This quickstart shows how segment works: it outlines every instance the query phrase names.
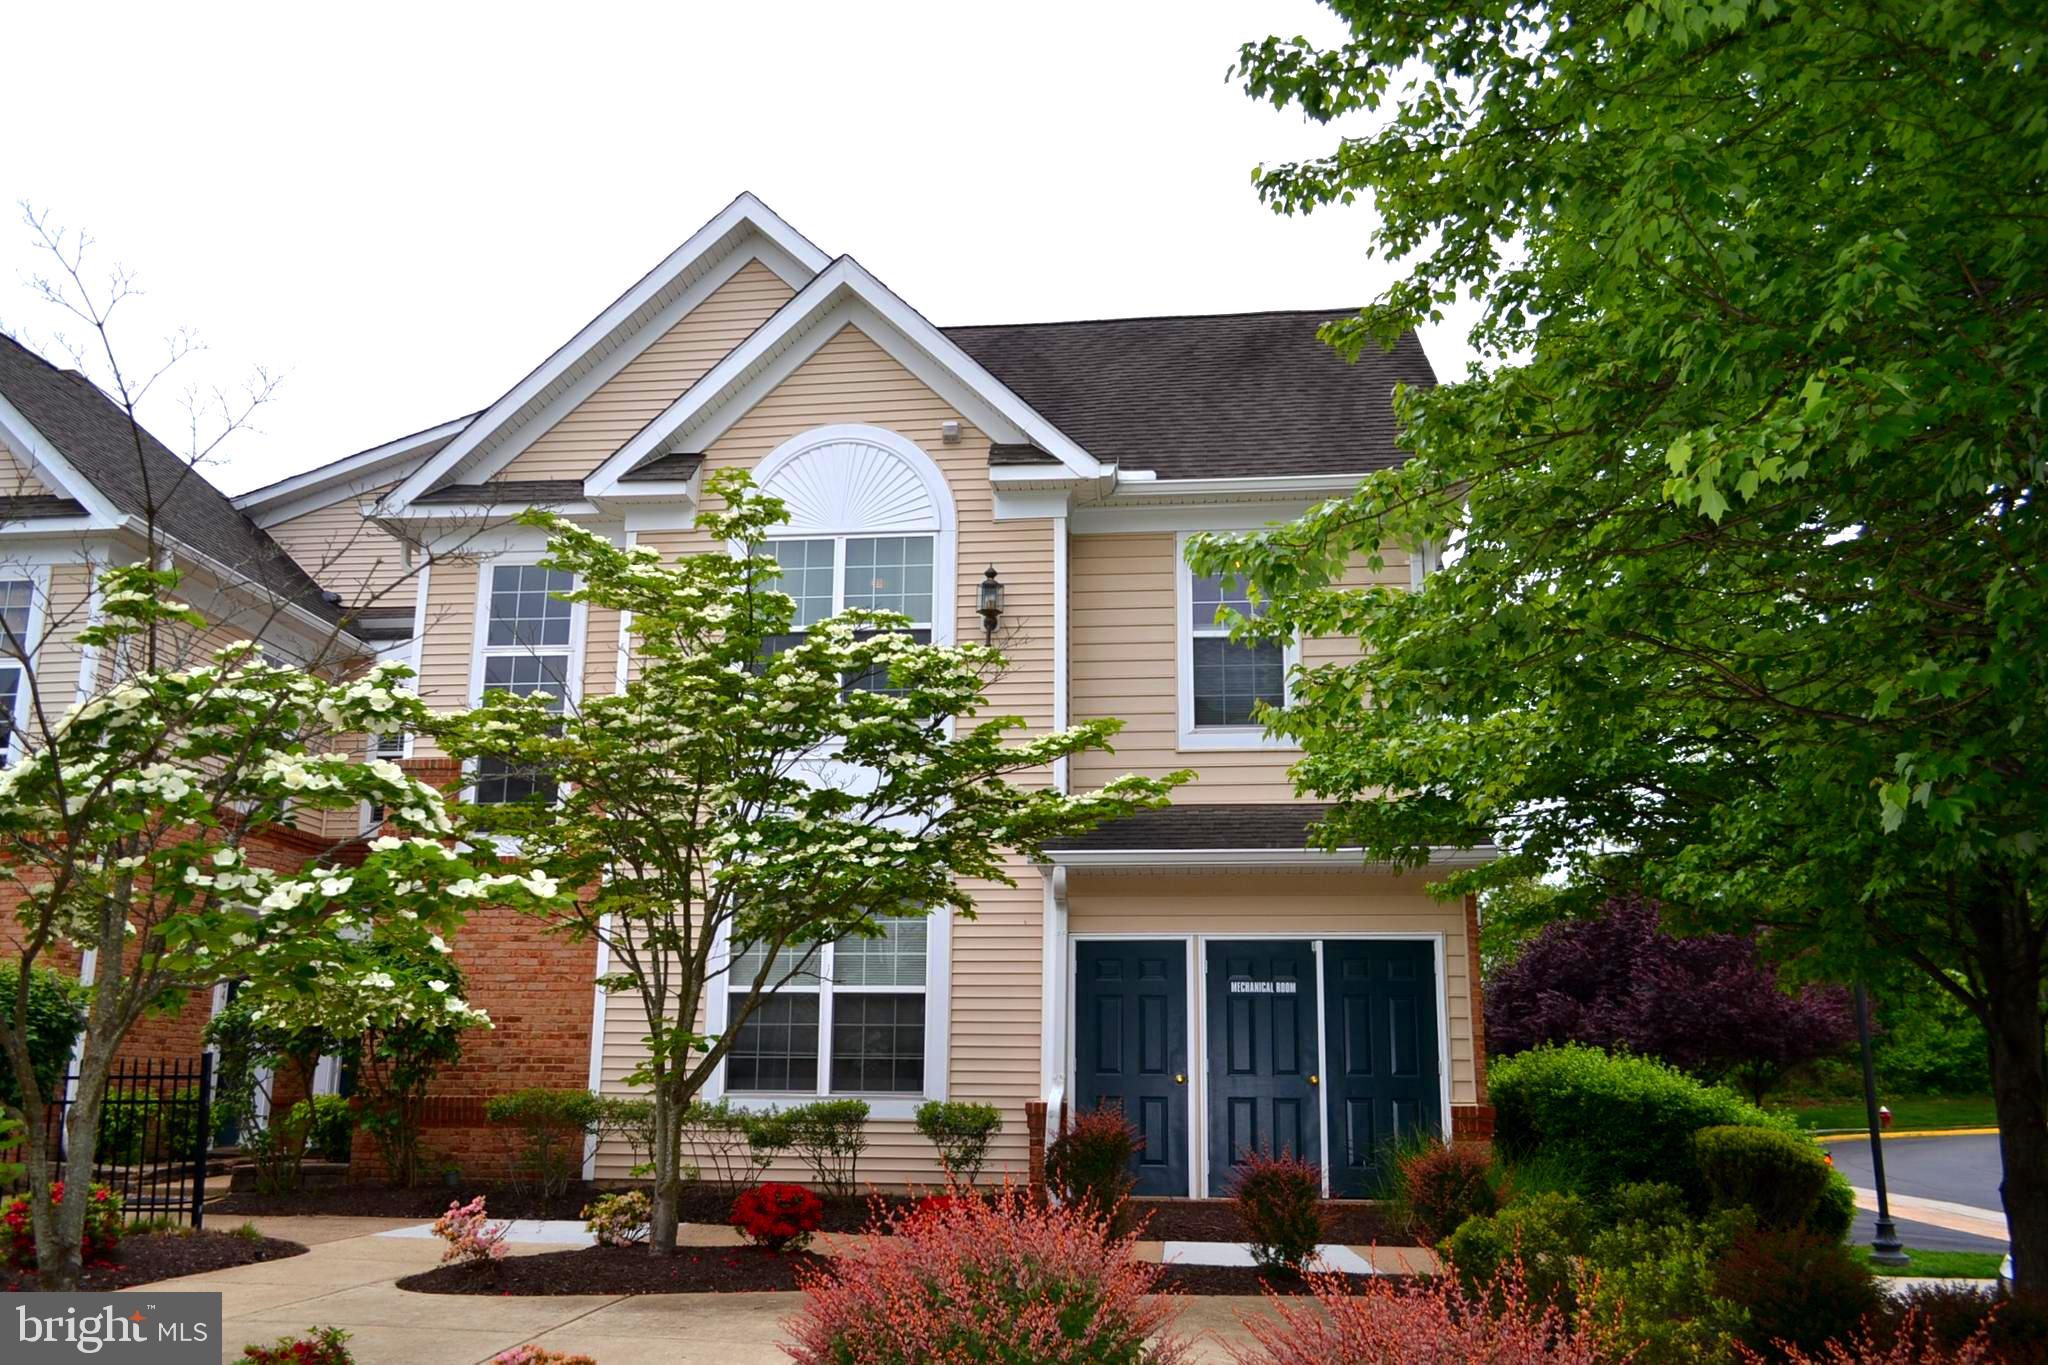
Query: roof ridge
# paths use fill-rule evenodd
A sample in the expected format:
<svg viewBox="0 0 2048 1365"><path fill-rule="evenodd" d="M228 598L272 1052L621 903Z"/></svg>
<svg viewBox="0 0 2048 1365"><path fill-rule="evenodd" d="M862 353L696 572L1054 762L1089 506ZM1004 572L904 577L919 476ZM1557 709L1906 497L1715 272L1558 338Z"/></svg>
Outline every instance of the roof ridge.
<svg viewBox="0 0 2048 1365"><path fill-rule="evenodd" d="M948 332L1026 327L1056 327L1102 325L1111 323L1208 320L1216 319L1354 315L1360 311L1357 305L1328 308L1269 309L1196 313L1177 313L1106 317L1059 319L1036 321L945 325L940 329Z"/></svg>

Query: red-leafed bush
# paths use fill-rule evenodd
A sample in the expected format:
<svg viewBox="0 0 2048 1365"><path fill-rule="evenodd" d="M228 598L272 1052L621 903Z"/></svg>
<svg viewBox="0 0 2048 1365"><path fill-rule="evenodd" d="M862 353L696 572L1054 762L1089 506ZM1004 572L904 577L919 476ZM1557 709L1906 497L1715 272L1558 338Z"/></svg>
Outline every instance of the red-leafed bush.
<svg viewBox="0 0 2048 1365"><path fill-rule="evenodd" d="M1247 1316L1243 1322L1257 1343L1256 1349L1231 1349L1239 1365L1503 1365L1598 1365L1603 1337L1583 1316L1568 1316L1555 1307L1532 1300L1523 1287L1519 1265L1511 1262L1492 1282L1470 1292L1448 1274L1409 1287L1388 1279L1372 1279L1355 1291L1346 1277L1312 1273L1313 1304L1268 1293L1273 1316Z"/></svg>
<svg viewBox="0 0 2048 1365"><path fill-rule="evenodd" d="M1176 1310L1170 1298L1152 1294L1161 1268L1132 1260L1130 1236L1112 1236L1105 1219L1084 1206L1034 1208L1021 1190L1008 1186L988 1199L962 1197L931 1202L872 1227L864 1249L839 1257L830 1274L799 1267L806 1303L789 1327L794 1340L783 1348L802 1365L964 1365L968 1362L1026 1361L1057 1365L1177 1365L1187 1359L1185 1344L1163 1335Z"/></svg>
<svg viewBox="0 0 2048 1365"><path fill-rule="evenodd" d="M1132 1168L1144 1142L1119 1108L1104 1108L1078 1115L1046 1152L1047 1179L1064 1204L1088 1206L1105 1217L1111 1230L1119 1236L1131 1230L1133 1218L1127 1198L1135 1182Z"/></svg>
<svg viewBox="0 0 2048 1365"><path fill-rule="evenodd" d="M299 1337L285 1336L270 1345L250 1344L245 1346L240 1359L243 1365L354 1365L354 1357L345 1345L351 1334L336 1327L315 1327Z"/></svg>
<svg viewBox="0 0 2048 1365"><path fill-rule="evenodd" d="M1715 1268L1714 1293L1748 1311L1749 1323L1742 1339L1757 1351L1794 1347L1821 1352L1831 1341L1848 1340L1883 1303L1871 1273L1837 1239L1808 1231L1758 1228L1739 1235Z"/></svg>
<svg viewBox="0 0 2048 1365"><path fill-rule="evenodd" d="M1396 1163L1396 1201L1406 1216L1408 1229L1427 1247L1450 1236L1469 1217L1491 1215L1499 1211L1500 1199L1491 1151L1484 1147L1433 1142L1399 1156Z"/></svg>
<svg viewBox="0 0 2048 1365"><path fill-rule="evenodd" d="M803 1186L783 1183L766 1183L744 1192L734 1201L729 1222L751 1241L772 1251L802 1248L822 1223L825 1209L819 1197Z"/></svg>
<svg viewBox="0 0 2048 1365"><path fill-rule="evenodd" d="M2016 1365L2048 1365L2048 1295L2025 1292L2001 1296L1987 1295L1977 1286L1962 1282L1938 1282L1921 1286L1894 1297L1891 1308L1901 1335L1910 1326L1923 1328L1933 1345L1957 1351L1974 1339L1987 1341L1991 1359ZM1938 1362L1948 1358L1936 1355L1929 1358Z"/></svg>
<svg viewBox="0 0 2048 1365"><path fill-rule="evenodd" d="M1236 1207L1255 1261L1264 1269L1302 1270L1326 1235L1327 1216L1321 1190L1322 1173L1319 1167L1292 1156L1273 1157L1254 1151L1242 1160L1232 1185Z"/></svg>
<svg viewBox="0 0 2048 1365"><path fill-rule="evenodd" d="M81 1248L83 1264L90 1265L109 1262L120 1243L123 1225L121 1198L103 1184L94 1184L89 1188ZM0 1234L5 1237L4 1254L6 1267L20 1271L35 1270L37 1259L30 1194L21 1191L0 1201ZM65 1185L61 1180L51 1184L52 1205L62 1202Z"/></svg>
<svg viewBox="0 0 2048 1365"><path fill-rule="evenodd" d="M1814 1353L1790 1345L1766 1357L1744 1345L1737 1348L1747 1365L1855 1365L1986 1365L1990 1362L2016 1359L1995 1349L1987 1326L1981 1326L1967 1339L1953 1347L1943 1344L1933 1326L1917 1313L1909 1313L1890 1334L1867 1329L1846 1341L1831 1341Z"/></svg>

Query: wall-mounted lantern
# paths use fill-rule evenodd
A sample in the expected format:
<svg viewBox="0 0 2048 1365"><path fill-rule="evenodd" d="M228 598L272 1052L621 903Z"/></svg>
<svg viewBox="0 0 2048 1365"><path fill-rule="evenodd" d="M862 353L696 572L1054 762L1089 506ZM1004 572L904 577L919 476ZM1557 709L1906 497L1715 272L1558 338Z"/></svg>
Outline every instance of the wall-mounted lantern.
<svg viewBox="0 0 2048 1365"><path fill-rule="evenodd" d="M986 570L978 592L978 611L983 619L985 627L985 642L991 644L1004 610L1005 587L998 579L997 569L991 564Z"/></svg>

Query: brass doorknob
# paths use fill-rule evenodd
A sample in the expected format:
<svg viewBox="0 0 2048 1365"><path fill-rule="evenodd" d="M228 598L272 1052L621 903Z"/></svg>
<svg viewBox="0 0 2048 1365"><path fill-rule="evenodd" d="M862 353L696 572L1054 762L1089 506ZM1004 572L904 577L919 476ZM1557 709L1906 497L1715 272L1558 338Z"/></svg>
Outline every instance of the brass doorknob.
<svg viewBox="0 0 2048 1365"><path fill-rule="evenodd" d="M1313 1086L1319 1084L1319 1075L1311 1074L1308 1079L1309 1084Z"/></svg>
<svg viewBox="0 0 2048 1365"><path fill-rule="evenodd" d="M1186 1080L1186 1074L1176 1073L1175 1078L1176 1084L1185 1084Z"/></svg>

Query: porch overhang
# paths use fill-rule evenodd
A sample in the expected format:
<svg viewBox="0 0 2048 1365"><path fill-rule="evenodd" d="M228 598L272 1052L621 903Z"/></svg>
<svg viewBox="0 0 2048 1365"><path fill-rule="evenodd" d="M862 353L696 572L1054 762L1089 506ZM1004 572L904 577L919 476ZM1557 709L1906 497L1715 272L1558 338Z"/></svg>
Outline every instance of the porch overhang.
<svg viewBox="0 0 2048 1365"><path fill-rule="evenodd" d="M1047 846L1042 860L1051 867L1075 870L1159 870L1350 869L1385 872L1398 870L1391 863L1369 859L1358 846L1321 847L1313 843L1312 832L1335 807L1323 802L1181 804L1108 822L1089 833ZM1427 866L1446 869L1482 865L1500 856L1494 845L1481 845L1467 848L1431 847Z"/></svg>

